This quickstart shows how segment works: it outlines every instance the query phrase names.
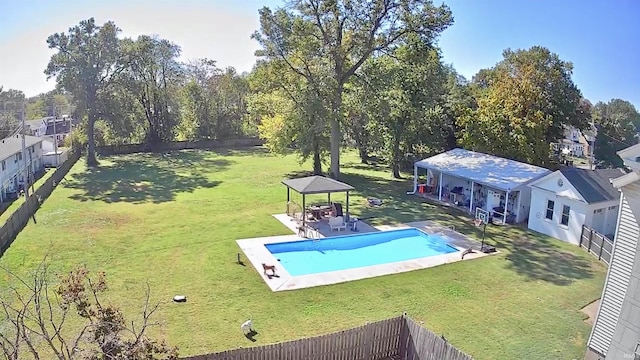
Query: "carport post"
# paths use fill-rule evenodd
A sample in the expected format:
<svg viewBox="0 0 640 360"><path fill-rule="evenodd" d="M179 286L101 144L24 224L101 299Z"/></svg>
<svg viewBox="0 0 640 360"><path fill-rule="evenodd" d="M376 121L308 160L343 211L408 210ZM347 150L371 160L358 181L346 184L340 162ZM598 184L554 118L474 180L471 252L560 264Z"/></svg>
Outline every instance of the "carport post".
<svg viewBox="0 0 640 360"><path fill-rule="evenodd" d="M503 224L506 224L506 220L507 214L508 204L510 192L510 190L507 190L505 196L505 202L503 212Z"/></svg>
<svg viewBox="0 0 640 360"><path fill-rule="evenodd" d="M472 214L473 213L474 197L474 185L475 185L474 181L471 182L470 201L470 206L469 210Z"/></svg>
<svg viewBox="0 0 640 360"><path fill-rule="evenodd" d="M438 200L442 201L442 188L443 174L444 173L440 172L439 181L439 196Z"/></svg>
<svg viewBox="0 0 640 360"><path fill-rule="evenodd" d="M519 217L521 206L521 202L522 190L520 190L518 191L517 200L516 221L514 222L518 223L520 221L520 217Z"/></svg>

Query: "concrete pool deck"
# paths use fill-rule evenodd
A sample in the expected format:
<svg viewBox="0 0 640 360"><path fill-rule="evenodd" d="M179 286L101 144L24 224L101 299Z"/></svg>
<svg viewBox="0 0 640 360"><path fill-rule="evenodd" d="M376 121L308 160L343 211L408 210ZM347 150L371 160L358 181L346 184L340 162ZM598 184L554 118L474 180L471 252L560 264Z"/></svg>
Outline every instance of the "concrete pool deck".
<svg viewBox="0 0 640 360"><path fill-rule="evenodd" d="M316 224L314 234L308 234L309 240L321 241L325 238L334 236L358 234L380 231L394 230L413 227L420 229L428 233L436 233L444 236L449 244L459 250L457 252L403 261L336 271L297 276L291 276L284 267L278 265L278 259L268 251L264 244L297 241L302 239L297 235L296 222L286 214L273 215L295 234L236 240L238 245L244 253L247 259L263 278L272 291L279 291L292 290L339 283L356 280L417 270L459 261L462 261L461 255L464 250L471 248L477 251L464 256L464 260L482 257L489 255L479 252L480 243L450 229L439 225L431 221L423 221L404 224L379 226L375 228L363 221L359 221L357 232L350 229L339 231L331 231L326 223L326 230L322 223ZM276 266L277 277L269 277L263 273L262 263Z"/></svg>

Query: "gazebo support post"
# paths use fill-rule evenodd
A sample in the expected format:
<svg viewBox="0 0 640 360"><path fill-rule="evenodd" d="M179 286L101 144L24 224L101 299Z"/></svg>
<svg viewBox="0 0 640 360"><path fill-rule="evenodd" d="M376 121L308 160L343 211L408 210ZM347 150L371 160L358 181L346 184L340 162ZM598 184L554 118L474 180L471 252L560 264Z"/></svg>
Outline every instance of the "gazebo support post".
<svg viewBox="0 0 640 360"><path fill-rule="evenodd" d="M327 201L327 205L330 205L331 203L331 193L327 193L328 196Z"/></svg>
<svg viewBox="0 0 640 360"><path fill-rule="evenodd" d="M348 224L350 216L349 209L349 191L347 191L346 194L346 219L345 219Z"/></svg>
<svg viewBox="0 0 640 360"><path fill-rule="evenodd" d="M306 235L306 195L304 194L302 194L302 226L305 233Z"/></svg>
<svg viewBox="0 0 640 360"><path fill-rule="evenodd" d="M287 196L286 213L289 214L290 214L290 207L289 209L290 203L290 189L291 188L287 187Z"/></svg>

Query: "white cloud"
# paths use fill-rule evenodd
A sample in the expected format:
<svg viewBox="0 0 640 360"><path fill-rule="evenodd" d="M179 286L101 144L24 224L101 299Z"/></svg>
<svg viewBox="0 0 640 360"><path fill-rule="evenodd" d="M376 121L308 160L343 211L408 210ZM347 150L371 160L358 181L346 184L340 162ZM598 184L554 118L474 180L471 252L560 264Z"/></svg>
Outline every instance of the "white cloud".
<svg viewBox="0 0 640 360"><path fill-rule="evenodd" d="M46 37L55 32L65 31L83 19L93 16L99 24L112 19L123 31L123 36L135 37L141 34L156 34L177 44L182 47L182 60L206 57L217 61L220 67L234 66L238 72L249 71L255 62L254 53L259 45L249 37L259 26L257 7L234 10L211 4L178 4L156 3L152 5L135 4L124 6L111 3L105 5L77 6L72 10L59 13L52 19L39 23L25 32L17 32L15 36L0 43L0 86L24 91L28 97L53 89L55 85L53 80L47 81L43 72L52 53L46 46Z"/></svg>

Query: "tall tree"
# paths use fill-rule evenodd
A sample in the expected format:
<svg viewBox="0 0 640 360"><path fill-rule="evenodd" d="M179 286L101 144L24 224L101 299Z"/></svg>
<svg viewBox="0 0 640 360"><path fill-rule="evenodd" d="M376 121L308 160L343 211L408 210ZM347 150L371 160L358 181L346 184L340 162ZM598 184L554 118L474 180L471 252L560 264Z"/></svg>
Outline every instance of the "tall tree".
<svg viewBox="0 0 640 360"><path fill-rule="evenodd" d="M463 76L458 73L452 65L445 66L446 78L446 94L444 98L444 109L443 113L444 117L440 131L441 129L442 142L441 146L443 150L449 150L457 146L458 135L462 129L458 125L458 119L477 109L477 105L476 100L473 95L473 90L469 81Z"/></svg>
<svg viewBox="0 0 640 360"><path fill-rule="evenodd" d="M33 120L51 116L72 115L74 110L70 94L66 93L62 93L57 90L52 90L52 91L38 95L28 99L26 109L27 119Z"/></svg>
<svg viewBox="0 0 640 360"><path fill-rule="evenodd" d="M187 67L188 82L182 89L181 103L182 119L180 126L180 132L188 138L221 139L242 135L247 109L245 101L249 91L249 85L246 77L239 75L232 66L224 70L217 68L214 61L202 59L191 63Z"/></svg>
<svg viewBox="0 0 640 360"><path fill-rule="evenodd" d="M322 163L328 148L328 133L326 123L324 119L328 114L329 110L323 98L318 96L316 90L312 89L304 78L294 73L283 73L282 69L286 65L281 61L274 60L260 63L256 68L250 78L250 84L254 93L249 97L248 106L250 112L257 121L258 132L260 137L266 140L266 146L275 154L285 154L293 147L303 162L312 157L314 174L322 174Z"/></svg>
<svg viewBox="0 0 640 360"><path fill-rule="evenodd" d="M20 122L25 114L24 115L26 101L24 93L21 91L12 89L6 90L2 90L0 87L0 138L2 138L10 136L20 129Z"/></svg>
<svg viewBox="0 0 640 360"><path fill-rule="evenodd" d="M253 36L263 47L256 55L263 57L282 60L288 65L289 70L305 78L311 89L330 106L331 112L329 118L331 134L331 173L334 178L338 178L340 173L340 149L342 140L341 127L343 116L343 92L347 83L364 62L374 54L384 52L394 47L409 34L417 34L429 41L433 41L439 33L449 26L453 21L449 8L444 5L437 7L429 0L373 0L362 2L351 0L295 0L288 3L286 7L273 11L266 6L260 10L260 31Z"/></svg>
<svg viewBox="0 0 640 360"><path fill-rule="evenodd" d="M503 53L504 59L491 69L482 70L474 80L476 89L477 110L467 113L458 119L458 124L462 130L460 141L462 145L468 148L539 165L546 165L550 160L550 144L562 139L565 126L574 126L580 129L586 128L590 120L588 109L583 106L581 93L572 80L572 64L561 60L557 55L542 47L537 46L530 49L513 51L508 49Z"/></svg>
<svg viewBox="0 0 640 360"><path fill-rule="evenodd" d="M121 84L127 88L137 100L142 108L147 122L147 143L154 144L173 140L179 120L178 90L183 73L181 66L177 59L180 54L180 47L167 40L149 36L143 35L134 41L129 39L123 41L122 52L127 65L126 70L117 78L122 80Z"/></svg>
<svg viewBox="0 0 640 360"><path fill-rule="evenodd" d="M48 37L47 42L49 48L57 51L51 58L45 72L48 79L56 76L56 82L60 88L73 94L74 99L77 103L79 110L87 115L87 135L88 141L87 166L94 166L98 164L95 154L94 126L100 115L101 110L98 106L101 96L108 96L110 86L113 82L113 78L124 68L119 62L120 56L120 41L117 36L120 31L113 22L108 22L101 26L96 25L94 18L90 18L69 29L67 33L57 33Z"/></svg>
<svg viewBox="0 0 640 360"><path fill-rule="evenodd" d="M620 168L624 166L624 162L617 154L618 151L637 143L637 130L634 124L640 117L634 106L626 101L619 99L614 99L607 103L600 102L595 105L593 109L593 117L594 123L597 129L597 133L595 141L594 156L596 160L596 166L602 168Z"/></svg>
<svg viewBox="0 0 640 360"><path fill-rule="evenodd" d="M345 118L345 134L348 140L358 151L360 159L363 164L368 164L372 156L382 148L382 142L380 138L374 134L372 127L374 117L379 115L372 112L370 106L370 101L372 94L370 87L371 80L368 76L368 72L364 71L365 64L360 74L347 85L344 96Z"/></svg>
<svg viewBox="0 0 640 360"><path fill-rule="evenodd" d="M368 80L368 91L363 102L368 104L370 122L369 127L375 137L381 140L380 154L389 162L394 177L399 178L402 165L408 158L408 154L413 153L434 152L443 150L447 141L443 103L446 90L446 72L440 58L439 50L420 37L410 36L406 44L402 45L391 54L377 57L366 63L359 77Z"/></svg>

